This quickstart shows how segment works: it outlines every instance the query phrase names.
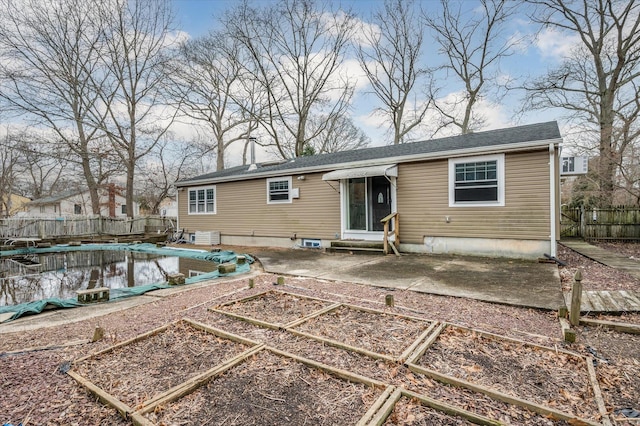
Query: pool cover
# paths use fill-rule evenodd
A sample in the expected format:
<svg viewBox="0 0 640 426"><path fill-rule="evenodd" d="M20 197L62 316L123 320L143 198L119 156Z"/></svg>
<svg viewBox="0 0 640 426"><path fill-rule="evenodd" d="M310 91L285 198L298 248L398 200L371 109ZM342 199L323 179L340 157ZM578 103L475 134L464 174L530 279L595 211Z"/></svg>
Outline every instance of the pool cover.
<svg viewBox="0 0 640 426"><path fill-rule="evenodd" d="M246 254L242 255L247 259L245 264L237 264L237 255L232 251L226 251L210 252L201 250L167 247L160 247L147 243L141 244L88 244L77 246L59 245L48 248L22 248L14 250L0 252L0 257L4 257L27 254L50 253L97 250L110 251L127 251L147 253L168 256L175 256L219 263L236 263L236 272L221 274L217 270L185 279L186 285L225 276L229 276L250 272L250 264L254 262L253 258ZM79 303L76 299L67 299L51 298L9 306L0 306L0 314L14 314L1 322L10 321L26 315L38 314L46 309L69 308L88 305ZM173 287L164 282L140 286L114 289L110 289L110 301L143 294L149 291Z"/></svg>

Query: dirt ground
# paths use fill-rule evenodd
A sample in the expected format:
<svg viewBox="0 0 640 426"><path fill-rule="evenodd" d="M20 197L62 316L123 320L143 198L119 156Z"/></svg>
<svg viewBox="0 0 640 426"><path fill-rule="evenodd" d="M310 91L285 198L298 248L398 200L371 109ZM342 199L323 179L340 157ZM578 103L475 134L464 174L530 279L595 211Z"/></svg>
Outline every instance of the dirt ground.
<svg viewBox="0 0 640 426"><path fill-rule="evenodd" d="M332 367L429 396L465 410L510 424L567 424L467 389L449 386L409 370L406 366L322 342L326 338L386 355L402 353L428 325L439 320L554 348L562 348L593 357L605 407L618 424L634 424L616 413L625 408L640 410L640 336L580 326L576 345L563 343L556 313L469 300L296 277L287 277L284 286L275 286L276 276L262 273L255 278L255 288L249 288L247 278L239 278L161 298L152 303L87 321L18 333L0 334L0 423L31 425L130 425L114 409L102 403L64 372L70 367L135 408L171 386L245 350L245 346L179 324L133 345L73 364L76 360L182 318L190 318L211 326ZM354 424L380 394L380 389L345 379L264 350L225 372L188 395L166 404L146 416L159 424L266 424L305 424ZM598 412L582 367L576 370L577 360L503 343L487 342L478 336L445 332L424 355L420 362L448 375L463 375L468 379L597 422ZM570 263L560 271L564 282L574 268L589 268L590 281L582 283L595 289L640 288L638 282L562 248L558 257ZM466 420L432 409L403 396L385 425L430 425L469 424ZM277 328L333 303L342 303L385 312L378 316L361 310L340 308L297 327L319 338L312 339ZM224 314L224 309L274 324L274 328L265 328ZM275 290L286 291L287 296L269 299L274 292L248 303L228 303ZM94 343L70 344L91 337L96 326L104 328L106 338ZM614 320L640 323L638 314L627 314ZM394 294L395 308L387 308L384 302L387 294ZM211 395L225 395L219 400Z"/></svg>

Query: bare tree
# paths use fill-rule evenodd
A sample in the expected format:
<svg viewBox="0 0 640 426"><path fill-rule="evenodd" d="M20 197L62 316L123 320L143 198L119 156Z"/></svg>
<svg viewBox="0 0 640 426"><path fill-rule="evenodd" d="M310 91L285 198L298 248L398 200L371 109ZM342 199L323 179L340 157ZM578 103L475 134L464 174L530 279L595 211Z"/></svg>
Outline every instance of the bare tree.
<svg viewBox="0 0 640 426"><path fill-rule="evenodd" d="M261 8L254 8L247 1L225 17L225 27L230 36L240 41L246 50L250 63L245 64L246 71L258 82L266 98L264 108L267 112L266 117L256 116L261 126L273 141L277 153L284 158L301 156L308 145L324 131L324 126L319 126L312 131L309 126L310 116L323 114L329 117L345 115L353 92L353 86L341 70L343 59L354 25L353 17L347 13L331 11L328 4L309 0L281 0L277 3Z"/></svg>
<svg viewBox="0 0 640 426"><path fill-rule="evenodd" d="M98 215L100 211L98 192L99 181L94 174L92 163L94 154L105 150L98 142L100 133L97 127L88 124L89 114L101 117L95 108L100 94L95 90L103 84L105 75L99 60L99 53L102 43L103 29L93 4L82 0L61 0L55 2L0 0L0 7L3 11L2 22L0 26L0 96L7 108L38 125L42 125L53 132L52 138L62 141L66 146L72 159L81 165L82 173L90 194L93 213Z"/></svg>
<svg viewBox="0 0 640 426"><path fill-rule="evenodd" d="M199 151L191 144L171 141L172 135L166 135L155 147L148 157L139 166L139 177L137 183L138 200L140 207L148 209L154 215L160 214L160 205L166 199L175 195L174 182L183 178L197 175L197 159L201 156Z"/></svg>
<svg viewBox="0 0 640 426"><path fill-rule="evenodd" d="M17 193L15 185L19 174L18 168L22 160L20 151L16 146L16 141L7 129L5 134L0 141L0 217L6 217L10 215L12 208L12 195Z"/></svg>
<svg viewBox="0 0 640 426"><path fill-rule="evenodd" d="M133 216L134 191L136 164L151 151L173 123L177 110L167 105L163 85L166 81L165 69L172 48L178 41L172 33L172 11L168 0L115 0L102 9L101 21L111 23L105 30L102 59L107 66L110 86L102 84L100 93L102 104L106 112L106 117L94 116L95 124L105 131L113 145L114 151L120 158L126 173L126 212L129 217Z"/></svg>
<svg viewBox="0 0 640 426"><path fill-rule="evenodd" d="M429 86L426 80L431 72L421 63L425 28L416 10L414 0L385 0L384 7L373 15L373 25L362 28L355 40L358 60L372 87L372 92L380 99L382 106L376 109L390 120L394 144L402 143L413 130L422 123L431 103L429 97L421 90ZM417 99L419 95L423 98L411 104L411 98Z"/></svg>
<svg viewBox="0 0 640 426"><path fill-rule="evenodd" d="M366 147L370 144L370 139L361 129L356 126L351 118L345 116L333 117L330 121L328 126L325 125L330 118L324 116L312 117L311 126L321 125L325 128L317 139L317 143L312 145L314 154L330 153L358 149Z"/></svg>
<svg viewBox="0 0 640 426"><path fill-rule="evenodd" d="M82 172L78 170L68 158L75 159L65 142L55 143L39 134L24 131L15 136L16 140L14 148L20 151L21 162L19 166L20 174L16 184L20 187L22 193L27 194L32 198L39 198L51 195L56 192L68 189L71 183L74 187L82 183ZM97 175L92 169L92 175ZM100 183L99 177L96 183Z"/></svg>
<svg viewBox="0 0 640 426"><path fill-rule="evenodd" d="M462 135L483 127L484 119L474 108L482 98L486 97L497 88L498 68L501 59L512 54L514 45L521 42L521 38L504 36L505 24L516 13L518 3L505 0L480 0L480 8L464 11L465 2L453 2L441 0L441 13L435 17L425 13L424 17L427 25L435 35L435 40L440 47L440 51L447 61L444 67L448 72L446 77L449 82L451 72L464 88L461 95L450 97L448 101L441 101L433 103L443 117L442 127L453 125L459 129Z"/></svg>
<svg viewBox="0 0 640 426"><path fill-rule="evenodd" d="M205 37L188 41L181 46L179 54L169 66L168 74L172 83L169 89L179 105L183 114L190 118L204 123L212 138L206 142L207 148L216 152L216 170L225 169L225 152L232 143L245 140L257 127L255 105L252 101L255 92L245 90L243 79L244 67L242 61L242 50L238 41L221 33L211 33Z"/></svg>
<svg viewBox="0 0 640 426"><path fill-rule="evenodd" d="M530 18L545 28L557 31L558 37L577 36L578 43L559 66L526 86L529 92L527 107L538 109L553 107L564 108L568 113L570 119L590 128L583 138L593 134L599 157L597 171L601 205L611 205L614 199L614 191L617 187L617 175L627 167L638 163L626 160L627 152L640 135L639 117L640 111L640 8L637 0L584 0L576 1L554 0L529 0L536 7Z"/></svg>

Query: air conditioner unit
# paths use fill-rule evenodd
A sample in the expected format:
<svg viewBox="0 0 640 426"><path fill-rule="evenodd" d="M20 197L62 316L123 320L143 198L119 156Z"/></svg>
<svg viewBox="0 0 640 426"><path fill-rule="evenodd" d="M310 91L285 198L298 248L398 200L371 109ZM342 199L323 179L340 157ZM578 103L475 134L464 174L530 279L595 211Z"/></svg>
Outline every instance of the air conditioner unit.
<svg viewBox="0 0 640 426"><path fill-rule="evenodd" d="M570 156L566 157L561 157L561 172L560 174L564 176L569 175L577 175L586 174L588 171L588 157L584 156Z"/></svg>
<svg viewBox="0 0 640 426"><path fill-rule="evenodd" d="M195 231L195 239L194 243L197 245L220 245L220 231Z"/></svg>

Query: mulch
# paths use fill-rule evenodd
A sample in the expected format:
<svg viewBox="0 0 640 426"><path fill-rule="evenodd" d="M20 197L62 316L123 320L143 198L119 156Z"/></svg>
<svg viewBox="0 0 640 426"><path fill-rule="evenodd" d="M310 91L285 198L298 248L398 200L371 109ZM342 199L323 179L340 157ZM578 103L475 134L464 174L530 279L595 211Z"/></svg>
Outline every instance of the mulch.
<svg viewBox="0 0 640 426"><path fill-rule="evenodd" d="M301 277L286 277L286 285L276 287L287 294L273 293L275 277L266 273L255 276L255 288L248 288L246 278L233 279L162 298L155 302L90 320L54 327L1 335L0 381L3 385L0 401L0 423L56 425L130 425L112 408L100 402L64 372L70 362L185 317L270 346L354 374L410 390L507 424L548 425L567 424L464 388L446 385L397 363L374 358L330 344L324 338L384 354L399 355L434 321L444 321L552 347L564 348L595 357L595 367L607 410L615 417L618 409L630 407L640 410L640 337L592 327L578 327L578 344L562 343L556 313L399 290L393 291L396 307L386 308L383 301L389 290ZM342 424L354 424L379 395L381 389L344 379L297 361L264 350L222 373L190 394L170 402L147 415L150 420L172 424ZM422 361L441 372L462 375L469 380L585 417L596 418L592 392L586 387L582 367L561 352L540 354L531 348L467 333L447 333L461 330L450 326L425 354ZM75 369L134 406L247 348L241 345L179 323L164 332L71 366ZM466 420L427 407L417 401L402 397L385 424L443 425L466 424ZM295 327L315 336L311 339L277 328L265 328L210 309L216 308L281 326L335 302L348 304ZM33 349L90 337L96 324L104 327L106 338L95 343L43 350ZM609 281L607 270L593 264L591 287L609 289L620 285ZM574 258L568 268L584 267L584 259ZM637 314L629 314L617 319L639 323ZM631 288L638 284L613 276ZM385 311L375 314L357 307Z"/></svg>
<svg viewBox="0 0 640 426"><path fill-rule="evenodd" d="M269 352L263 351L211 381L189 395L167 404L146 416L156 424L205 425L302 425L306 424L323 425L343 425L356 424L382 391L365 385L342 380L321 371L312 369L301 363Z"/></svg>

